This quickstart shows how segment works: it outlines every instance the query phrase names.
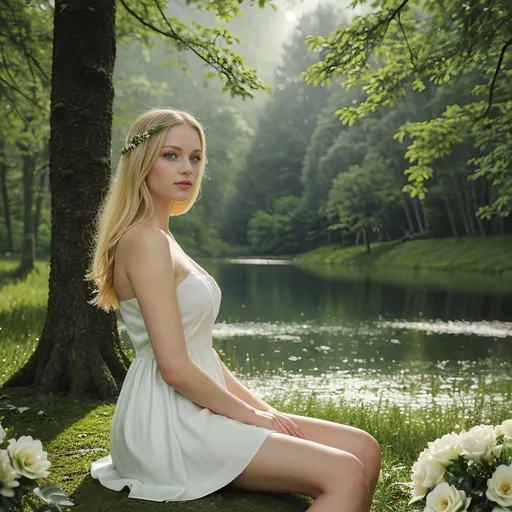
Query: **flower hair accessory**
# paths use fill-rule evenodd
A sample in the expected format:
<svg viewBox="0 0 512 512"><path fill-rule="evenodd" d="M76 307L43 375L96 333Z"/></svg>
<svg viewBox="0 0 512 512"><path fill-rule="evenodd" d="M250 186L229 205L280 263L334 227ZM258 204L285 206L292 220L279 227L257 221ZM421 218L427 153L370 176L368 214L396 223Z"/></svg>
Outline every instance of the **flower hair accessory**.
<svg viewBox="0 0 512 512"><path fill-rule="evenodd" d="M158 132L167 127L167 125L156 125L146 131L142 133L135 134L131 139L129 143L124 146L120 151L122 155L129 151L134 149L141 143L152 135Z"/></svg>

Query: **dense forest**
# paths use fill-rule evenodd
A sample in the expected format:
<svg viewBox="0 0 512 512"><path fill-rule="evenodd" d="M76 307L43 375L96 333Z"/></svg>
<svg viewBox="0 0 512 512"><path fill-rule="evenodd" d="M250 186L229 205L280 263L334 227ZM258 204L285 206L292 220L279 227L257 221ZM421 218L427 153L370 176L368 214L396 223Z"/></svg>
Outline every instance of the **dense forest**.
<svg viewBox="0 0 512 512"><path fill-rule="evenodd" d="M245 16L230 23L230 32L241 39L233 47L270 87L268 91L255 91L253 99L229 96L218 79L206 80L203 60L140 29L125 10L117 9L117 54L114 78L115 97L111 155L114 172L127 129L137 115L151 105L185 108L195 114L205 126L208 146L208 170L199 202L187 215L171 220L171 229L191 255L265 254L270 255L296 254L330 243L350 245L413 238L484 236L511 232L512 156L512 71L509 46L512 41L512 7L506 2L472 1L463 9L456 0L444 2L377 2L376 11L359 10L363 1L342 9L325 2L311 9L297 7L297 20L281 5L276 9L242 6ZM50 252L49 132L53 2L23 3L12 0L2 4L0 46L2 61L0 73L0 178L1 196L0 251L20 255L29 267L32 255L46 260ZM170 5L167 12L191 23L216 23L212 13L189 6ZM24 8L23 17L14 10Z"/></svg>

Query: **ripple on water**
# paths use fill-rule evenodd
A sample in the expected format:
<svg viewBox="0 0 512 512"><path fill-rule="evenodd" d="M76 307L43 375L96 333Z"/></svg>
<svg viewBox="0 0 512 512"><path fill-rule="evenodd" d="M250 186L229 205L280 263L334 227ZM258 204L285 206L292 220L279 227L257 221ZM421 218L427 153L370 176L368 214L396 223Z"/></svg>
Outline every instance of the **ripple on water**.
<svg viewBox="0 0 512 512"><path fill-rule="evenodd" d="M214 336L218 338L232 338L240 336L254 336L265 337L273 339L299 341L298 337L307 333L330 334L337 335L341 334L349 336L355 334L373 336L377 336L382 333L382 328L391 328L399 330L420 331L433 334L474 335L484 337L504 338L512 336L512 322L484 321L443 321L439 320L423 321L378 321L371 323L361 323L353 325L343 324L333 324L310 322L253 322L219 323L214 326ZM400 343L395 339L391 339L391 343Z"/></svg>
<svg viewBox="0 0 512 512"><path fill-rule="evenodd" d="M213 332L214 337L220 339L225 339L243 336L255 336L268 338L275 340L290 340L296 342L301 340L300 336L310 334L327 334L340 335L338 334L352 335L356 333L368 335L377 335L380 331L365 324L359 324L354 326L343 324L320 324L313 322L303 322L299 323L291 322L238 322L236 323L221 323L215 324Z"/></svg>
<svg viewBox="0 0 512 512"><path fill-rule="evenodd" d="M241 375L245 382L261 396L267 399L287 399L293 390L305 396L314 394L321 403L341 397L347 402L376 404L382 401L399 409L410 408L414 410L436 407L443 407L459 403L470 404L476 400L481 406L505 400L512 390L512 378L507 374L496 375L492 377L483 377L476 367L474 373L466 373L464 377L436 375L433 379L431 375L415 374L403 369L398 375L391 376L375 374L375 372L362 370L356 374L346 371L334 372L317 376L311 375L269 375L250 379Z"/></svg>
<svg viewBox="0 0 512 512"><path fill-rule="evenodd" d="M444 334L463 335L473 335L485 337L495 337L504 338L512 336L512 322L484 321L475 322L463 321L449 321L433 320L431 321L397 321L377 322L377 325L383 327L407 330L422 331L428 333Z"/></svg>

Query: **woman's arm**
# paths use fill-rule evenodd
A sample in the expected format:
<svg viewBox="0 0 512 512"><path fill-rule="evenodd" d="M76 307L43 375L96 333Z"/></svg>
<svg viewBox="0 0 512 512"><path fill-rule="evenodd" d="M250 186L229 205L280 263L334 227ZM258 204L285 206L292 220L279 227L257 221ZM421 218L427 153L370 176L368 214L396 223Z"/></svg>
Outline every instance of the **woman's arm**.
<svg viewBox="0 0 512 512"><path fill-rule="evenodd" d="M224 375L229 392L236 396L243 401L256 409L263 411L271 411L275 410L260 398L244 386L228 369L217 353L216 353Z"/></svg>

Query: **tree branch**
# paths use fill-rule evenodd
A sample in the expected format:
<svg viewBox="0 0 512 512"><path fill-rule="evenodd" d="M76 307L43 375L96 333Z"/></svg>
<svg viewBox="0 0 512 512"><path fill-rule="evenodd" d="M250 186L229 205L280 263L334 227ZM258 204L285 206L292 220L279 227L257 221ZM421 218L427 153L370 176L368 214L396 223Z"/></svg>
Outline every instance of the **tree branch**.
<svg viewBox="0 0 512 512"><path fill-rule="evenodd" d="M383 39L388 29L391 22L395 17L395 16L399 15L400 11L406 6L409 1L410 0L403 0L402 4L395 9L390 16L387 21L387 25L383 35Z"/></svg>
<svg viewBox="0 0 512 512"><path fill-rule="evenodd" d="M26 123L26 119L18 107L14 98L11 98L11 97L6 89L3 93L7 99L11 104L13 108L17 113L20 119L22 119ZM9 120L8 116L7 119ZM10 125L12 126L11 122Z"/></svg>
<svg viewBox="0 0 512 512"><path fill-rule="evenodd" d="M3 65L7 75L11 79L12 83L16 83L16 81L14 77L13 77L7 64L7 58L6 60L5 54L2 46L1 52Z"/></svg>
<svg viewBox="0 0 512 512"><path fill-rule="evenodd" d="M414 55L410 46L409 41L406 34L400 18L400 11L398 14L398 23L405 40L410 56L413 67L416 71L416 64Z"/></svg>
<svg viewBox="0 0 512 512"><path fill-rule="evenodd" d="M178 38L180 37L176 34L163 11L158 2L158 0L153 0L156 5L164 20L168 26L170 30L174 32ZM188 47L192 51L204 61L209 64L212 63L202 55L194 48L191 45L180 38L180 41ZM225 75L230 77L231 80L236 80L233 74L229 69L219 63L219 62L215 62L220 68Z"/></svg>
<svg viewBox="0 0 512 512"><path fill-rule="evenodd" d="M495 87L498 75L501 69L502 63L503 63L504 55L507 49L512 43L512 37L504 45L501 50L497 65L491 84L490 88L488 105L486 110L482 117L482 118L487 116L491 108L492 104Z"/></svg>
<svg viewBox="0 0 512 512"><path fill-rule="evenodd" d="M126 0L120 0L121 3L126 10L131 15L136 19L143 25L157 33L166 37L171 37L172 39L176 39L175 37L167 32L165 32L151 24L147 22L138 16L132 9L128 7L125 1Z"/></svg>
<svg viewBox="0 0 512 512"><path fill-rule="evenodd" d="M375 47L384 40L387 31L392 21L401 11L404 7L408 4L409 0L403 0L401 4L393 11L388 10L389 16L386 16L376 21L374 25L370 28L365 27L364 36L366 40L369 40L372 34L378 31L379 27L385 24L384 30L381 36L376 38L373 44L367 45L365 63L366 65ZM329 76L333 75L340 66L339 60L333 58L329 66L325 68ZM344 42L342 47L338 49L339 55L344 55L346 47L350 45L350 38ZM361 33L356 33L355 36L361 36Z"/></svg>
<svg viewBox="0 0 512 512"><path fill-rule="evenodd" d="M164 31L143 19L127 5L125 0L120 0L121 3L128 12L130 14L142 24L156 33L172 39L182 44L202 60L224 74L232 82L236 83L237 81L231 70L216 59L209 59L196 49L202 45L198 44L193 44L181 37L170 23L158 2L158 0L153 0L164 21L169 28L169 32Z"/></svg>
<svg viewBox="0 0 512 512"><path fill-rule="evenodd" d="M35 104L35 103L32 98L31 98L26 95L15 86L16 85L11 84L3 78L0 75L0 82L2 82L9 88L13 90L19 94L24 98L30 102Z"/></svg>
<svg viewBox="0 0 512 512"><path fill-rule="evenodd" d="M24 54L31 69L31 73L33 74L33 71L31 67L30 61L36 66L44 80L48 85L50 82L50 78L37 59L27 48L28 47L24 44L25 40L20 37L15 37L17 36L10 31L5 34L9 41L16 47Z"/></svg>

